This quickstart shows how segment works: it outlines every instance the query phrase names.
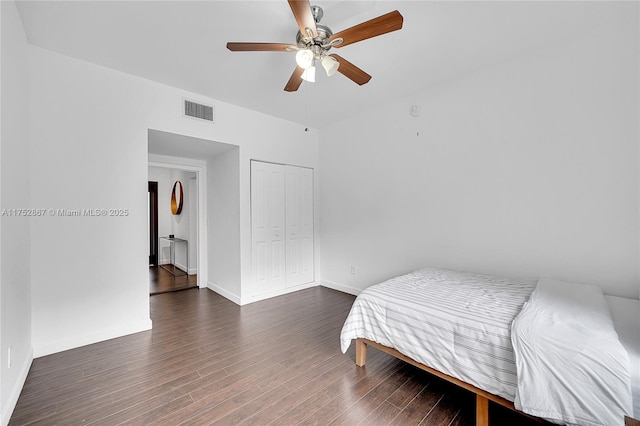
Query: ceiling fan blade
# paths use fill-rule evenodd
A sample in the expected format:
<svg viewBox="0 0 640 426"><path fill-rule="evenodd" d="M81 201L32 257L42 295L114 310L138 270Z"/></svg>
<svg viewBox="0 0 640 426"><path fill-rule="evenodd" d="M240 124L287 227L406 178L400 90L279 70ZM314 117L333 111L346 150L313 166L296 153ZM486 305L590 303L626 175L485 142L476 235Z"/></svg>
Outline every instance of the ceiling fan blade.
<svg viewBox="0 0 640 426"><path fill-rule="evenodd" d="M316 25L311 9L311 6L308 0L287 0L290 6L293 14L298 24L301 33L304 37L308 37L307 28L312 32L311 36L314 38L318 36Z"/></svg>
<svg viewBox="0 0 640 426"><path fill-rule="evenodd" d="M337 70L339 72L359 85L365 84L371 79L371 75L368 74L345 59L336 54L332 54L328 55L336 59L340 64Z"/></svg>
<svg viewBox="0 0 640 426"><path fill-rule="evenodd" d="M280 43L265 43L243 42L227 42L227 48L232 51L279 51L286 52L293 51L297 50L297 46L292 44Z"/></svg>
<svg viewBox="0 0 640 426"><path fill-rule="evenodd" d="M338 38L342 38L343 42L334 46L337 48L342 47L354 43L384 34L401 29L403 24L403 17L397 10L370 20L349 28L332 35L329 40L332 41Z"/></svg>
<svg viewBox="0 0 640 426"><path fill-rule="evenodd" d="M297 91L300 86L302 82L302 76L304 69L298 66L297 66L286 85L284 90L290 92Z"/></svg>

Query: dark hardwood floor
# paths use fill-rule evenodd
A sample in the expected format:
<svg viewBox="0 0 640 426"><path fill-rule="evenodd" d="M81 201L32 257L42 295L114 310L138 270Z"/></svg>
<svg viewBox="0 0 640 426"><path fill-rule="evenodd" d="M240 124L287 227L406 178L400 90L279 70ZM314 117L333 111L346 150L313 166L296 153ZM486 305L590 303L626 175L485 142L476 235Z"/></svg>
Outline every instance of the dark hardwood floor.
<svg viewBox="0 0 640 426"><path fill-rule="evenodd" d="M152 266L149 267L149 290L151 295L188 289L197 287L197 275L187 275L182 271L170 265L165 265L164 267ZM177 269L178 276L174 276L164 268Z"/></svg>
<svg viewBox="0 0 640 426"><path fill-rule="evenodd" d="M67 425L89 424L108 425L244 424L251 425L332 424L336 425L375 424L471 425L474 421L474 397L470 393L376 350L370 348L366 368L355 367L353 344L345 356L339 350L339 332L355 297L321 287L317 287L240 307L207 289L196 289L156 295L150 298L153 330L123 337L35 359L10 424ZM528 425L531 421L508 410L492 406L492 425Z"/></svg>

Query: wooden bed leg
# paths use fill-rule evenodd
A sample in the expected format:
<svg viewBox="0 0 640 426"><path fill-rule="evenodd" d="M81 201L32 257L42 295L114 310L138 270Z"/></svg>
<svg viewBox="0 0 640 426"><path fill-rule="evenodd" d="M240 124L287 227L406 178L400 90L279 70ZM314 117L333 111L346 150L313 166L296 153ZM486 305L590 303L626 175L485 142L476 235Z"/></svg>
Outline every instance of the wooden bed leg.
<svg viewBox="0 0 640 426"><path fill-rule="evenodd" d="M356 345L355 343L356 353L356 360L355 358L356 365L361 367L365 366L367 354L367 346L363 339L356 339Z"/></svg>
<svg viewBox="0 0 640 426"><path fill-rule="evenodd" d="M476 426L489 426L489 401L486 397L476 394Z"/></svg>

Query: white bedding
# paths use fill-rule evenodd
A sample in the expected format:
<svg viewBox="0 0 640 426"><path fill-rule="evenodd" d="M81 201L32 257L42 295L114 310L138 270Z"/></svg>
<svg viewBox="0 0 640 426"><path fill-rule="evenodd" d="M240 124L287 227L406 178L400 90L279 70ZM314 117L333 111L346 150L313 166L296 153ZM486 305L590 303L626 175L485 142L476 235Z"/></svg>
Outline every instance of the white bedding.
<svg viewBox="0 0 640 426"><path fill-rule="evenodd" d="M513 401L516 389L516 371L513 349L510 337L510 325L535 287L535 280L520 280L439 269L427 268L394 278L366 289L356 299L342 329L341 336L342 351L346 352L352 339L365 338L395 349L415 360L492 393Z"/></svg>
<svg viewBox="0 0 640 426"><path fill-rule="evenodd" d="M640 419L640 300L607 295L604 296L606 300L620 341L626 350L629 357L633 413L633 418Z"/></svg>
<svg viewBox="0 0 640 426"><path fill-rule="evenodd" d="M516 355L518 387L514 403L515 407L527 413L559 423L586 425L624 425L624 414L631 415L631 399L629 365L627 353L619 341L605 300L599 287L541 279L531 297L512 324L512 340Z"/></svg>

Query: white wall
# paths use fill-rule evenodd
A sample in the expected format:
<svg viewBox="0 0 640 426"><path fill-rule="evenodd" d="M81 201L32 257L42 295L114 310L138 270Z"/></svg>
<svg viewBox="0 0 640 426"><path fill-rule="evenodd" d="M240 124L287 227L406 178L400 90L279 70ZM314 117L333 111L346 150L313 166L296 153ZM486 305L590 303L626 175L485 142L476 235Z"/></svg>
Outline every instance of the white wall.
<svg viewBox="0 0 640 426"><path fill-rule="evenodd" d="M195 173L191 173L192 177L188 177L185 183L188 189L189 196L184 202L188 204L186 213L188 216L190 225L187 237L189 244L189 258L187 267L189 274L197 274L198 268L197 264L198 254L198 210L199 206L198 191L198 181Z"/></svg>
<svg viewBox="0 0 640 426"><path fill-rule="evenodd" d="M241 303L241 293L242 294L240 273L241 269L240 223L240 173L239 148L234 148L207 161L208 212L209 216L208 240L209 258L208 270L209 280L208 287L237 303Z"/></svg>
<svg viewBox="0 0 640 426"><path fill-rule="evenodd" d="M373 112L321 129L321 167L323 176L321 188L322 281L328 285L355 293L381 280L424 266L437 266L510 276L550 277L599 284L607 294L639 298L639 86L638 3L618 3L612 7L622 7L618 22L603 22L603 26L567 42L559 43L383 106ZM410 117L408 108L415 103L423 108L419 118ZM351 275L350 266L357 265L357 275Z"/></svg>
<svg viewBox="0 0 640 426"><path fill-rule="evenodd" d="M9 216L2 214L0 221L1 244L0 250L0 390L1 424L7 424L18 398L33 358L31 338L30 240L31 218L22 216ZM26 36L14 2L4 1L0 3L0 50L1 54L0 81L1 102L0 109L0 210L33 207L30 203L29 120L28 51ZM11 367L9 367L8 353L11 349Z"/></svg>
<svg viewBox="0 0 640 426"><path fill-rule="evenodd" d="M316 131L304 132L302 126L220 102L31 46L30 50L32 173L32 198L34 205L57 208L125 208L130 210L129 216L112 218L78 217L47 217L35 223L32 231L33 333L34 350L37 356L144 329L149 327L147 248L147 136L149 128L240 146L239 163L241 263L241 292L249 291L251 266L249 192L249 158L256 158L317 168L318 156L318 137ZM214 125L183 117L181 111L182 97L215 104L217 121Z"/></svg>

